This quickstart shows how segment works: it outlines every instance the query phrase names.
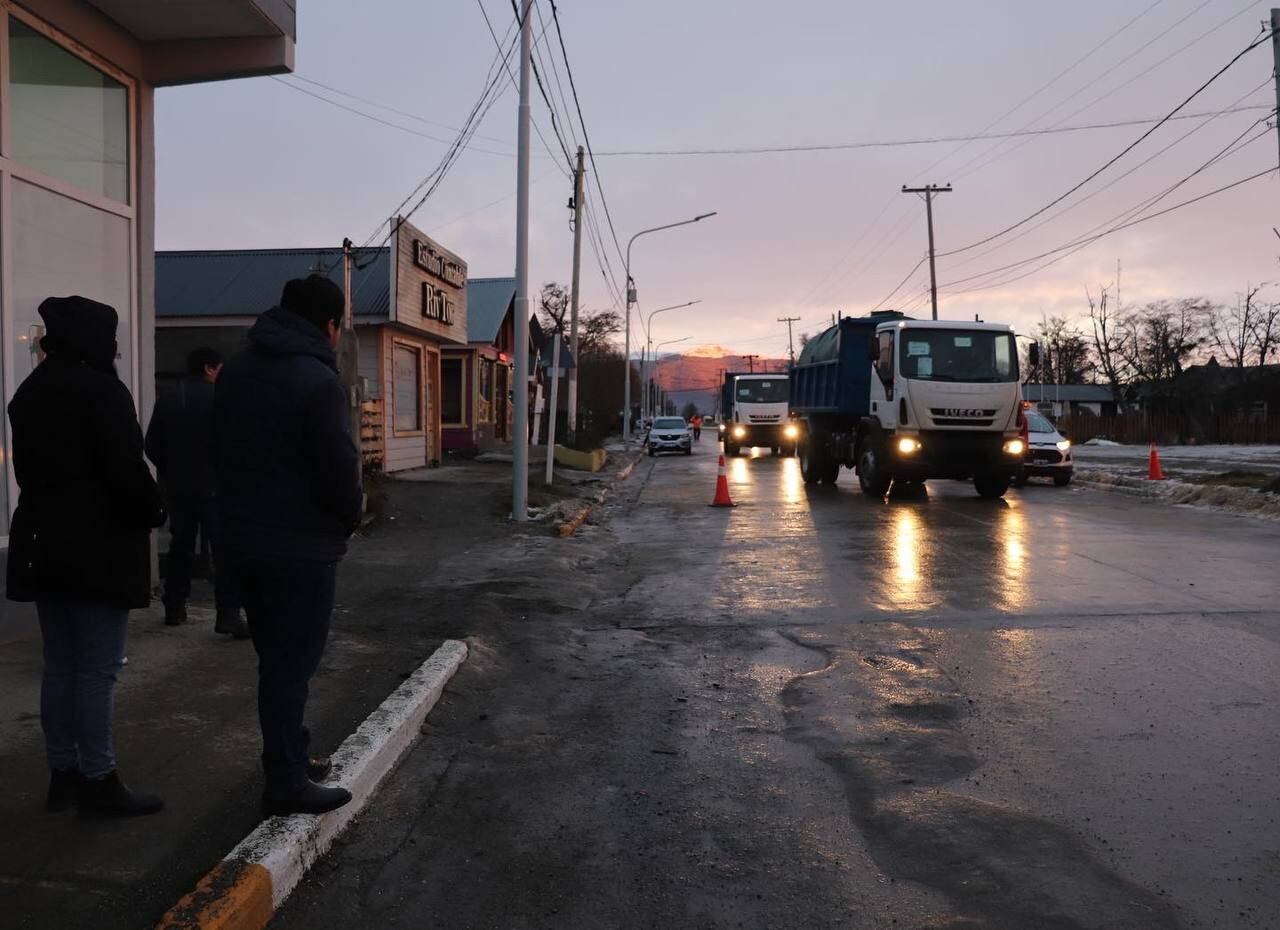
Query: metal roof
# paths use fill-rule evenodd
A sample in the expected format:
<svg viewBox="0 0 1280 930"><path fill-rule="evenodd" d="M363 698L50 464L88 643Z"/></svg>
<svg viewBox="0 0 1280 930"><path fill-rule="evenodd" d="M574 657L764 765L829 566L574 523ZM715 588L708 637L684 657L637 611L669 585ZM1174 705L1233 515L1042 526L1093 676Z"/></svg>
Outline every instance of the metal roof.
<svg viewBox="0 0 1280 930"><path fill-rule="evenodd" d="M516 290L516 281L514 277L493 277L489 278L472 278L467 281L467 341L473 343L495 343L506 316L514 301Z"/></svg>
<svg viewBox="0 0 1280 930"><path fill-rule="evenodd" d="M320 271L342 286L341 248L299 249L164 251L156 253L156 313L158 318L253 317L277 304L285 282ZM389 317L390 302L389 248L360 253L353 271L352 286L353 311L356 317Z"/></svg>

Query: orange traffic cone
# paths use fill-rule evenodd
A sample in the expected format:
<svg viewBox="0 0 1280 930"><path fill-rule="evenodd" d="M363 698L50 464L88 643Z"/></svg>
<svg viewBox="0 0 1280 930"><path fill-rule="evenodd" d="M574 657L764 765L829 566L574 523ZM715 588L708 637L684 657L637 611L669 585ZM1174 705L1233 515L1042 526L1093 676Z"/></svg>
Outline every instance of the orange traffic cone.
<svg viewBox="0 0 1280 930"><path fill-rule="evenodd" d="M730 497L727 480L725 457L723 453L719 456L717 481L714 499L710 506L715 507L732 507L736 506L732 501Z"/></svg>
<svg viewBox="0 0 1280 930"><path fill-rule="evenodd" d="M1153 440L1150 446L1149 457L1149 470L1147 480L1165 480L1165 476L1163 475L1156 446Z"/></svg>

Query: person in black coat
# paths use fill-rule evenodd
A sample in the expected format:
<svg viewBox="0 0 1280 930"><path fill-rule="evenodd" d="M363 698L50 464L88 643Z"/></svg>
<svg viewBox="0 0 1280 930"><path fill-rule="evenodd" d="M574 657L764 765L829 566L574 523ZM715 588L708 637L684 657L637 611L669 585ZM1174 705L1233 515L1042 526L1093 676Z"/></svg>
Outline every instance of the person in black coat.
<svg viewBox="0 0 1280 930"><path fill-rule="evenodd" d="M212 452L212 422L215 381L222 367L222 357L212 348L198 347L187 358L187 377L158 400L146 432L144 449L158 471L169 515L170 540L164 584L165 624L178 626L187 620L186 604L190 591L197 537L203 532L213 555L216 616L215 632L246 639L250 633L241 615L238 595L231 573L224 564L216 505L216 480Z"/></svg>
<svg viewBox="0 0 1280 930"><path fill-rule="evenodd" d="M262 313L248 333L250 347L226 363L214 387L214 449L224 546L235 574L259 662L259 716L263 739L264 809L268 814L319 813L344 805L352 797L345 789L318 785L328 770L327 760L310 760L304 716L310 680L318 666L326 642L334 602L337 566L362 515L363 500L358 452L352 437L348 397L338 378L334 353L343 315L344 296L340 288L326 277L315 275L286 283L279 306Z"/></svg>
<svg viewBox="0 0 1280 930"><path fill-rule="evenodd" d="M128 611L150 605L150 530L164 522L164 512L157 487L143 457L143 441L131 394L115 373L117 313L112 307L77 296L47 299L38 307L47 331L40 344L46 356L18 388L8 408L12 431L14 471L21 495L11 523L6 595L14 601L35 601L44 644L41 716L51 777L46 807L57 811L77 802L82 816L140 815L160 810L160 798L132 793L118 777L112 742L112 694L124 656Z"/></svg>

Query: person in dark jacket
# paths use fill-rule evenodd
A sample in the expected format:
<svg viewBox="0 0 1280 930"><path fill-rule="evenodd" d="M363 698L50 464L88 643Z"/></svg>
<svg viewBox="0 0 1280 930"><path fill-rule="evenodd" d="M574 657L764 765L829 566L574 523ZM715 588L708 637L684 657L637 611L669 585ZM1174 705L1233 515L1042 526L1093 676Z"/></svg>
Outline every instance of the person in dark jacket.
<svg viewBox="0 0 1280 930"><path fill-rule="evenodd" d="M220 355L209 347L194 349L187 358L187 377L158 400L145 435L146 454L157 468L168 511L171 537L164 585L165 624L178 626L187 620L186 603L190 593L196 542L202 531L214 558L215 632L242 638L250 636L242 616L232 574L223 563L216 502L216 481L212 452L212 426L214 383L223 365Z"/></svg>
<svg viewBox="0 0 1280 930"><path fill-rule="evenodd" d="M362 514L363 499L358 453L352 437L347 395L338 378L334 353L343 314L343 291L326 277L314 275L286 283L279 306L262 313L248 333L250 347L226 363L215 386L214 419L215 460L224 546L232 562L259 663L258 709L263 740L264 809L267 814L319 813L340 807L352 797L345 789L318 785L328 770L328 761L308 758L309 733L303 723L309 683L321 660L334 604L337 565Z"/></svg>
<svg viewBox="0 0 1280 930"><path fill-rule="evenodd" d="M51 776L46 809L62 810L77 802L81 816L150 815L163 807L159 797L131 792L117 774L112 739L113 691L123 661L129 609L150 605L150 530L164 522L164 513L157 487L143 457L143 440L130 392L115 373L117 313L112 307L77 296L47 299L38 307L47 331L40 344L46 356L18 388L8 408L12 430L14 474L21 493L11 524L6 593L11 600L35 602L42 633L44 658L40 714Z"/></svg>

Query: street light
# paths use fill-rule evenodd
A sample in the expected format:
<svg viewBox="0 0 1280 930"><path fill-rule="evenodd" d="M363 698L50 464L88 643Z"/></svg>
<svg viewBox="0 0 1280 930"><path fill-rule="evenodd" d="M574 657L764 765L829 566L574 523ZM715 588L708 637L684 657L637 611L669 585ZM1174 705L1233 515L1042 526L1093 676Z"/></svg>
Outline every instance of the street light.
<svg viewBox="0 0 1280 930"><path fill-rule="evenodd" d="M656 345L653 349L652 358L656 361L658 351L664 346L688 341L693 337L680 337L682 338L665 341ZM657 397L649 398L650 393L647 383L645 383L646 389L645 393L649 409L649 414L651 418L658 415L653 409Z"/></svg>
<svg viewBox="0 0 1280 930"><path fill-rule="evenodd" d="M641 366L641 384L646 385L647 364L646 360L653 357L653 351L651 333L653 317L663 312L689 307L701 303L701 298L681 304L660 308L650 312L644 325L644 331L646 339L646 348L642 353ZM648 406L648 392L645 391L645 401L642 405L642 419L645 414L644 407Z"/></svg>
<svg viewBox="0 0 1280 930"><path fill-rule="evenodd" d="M630 356L631 308L636 300L636 293L633 279L630 273L630 259L631 249L636 239L648 234L691 224L716 215L717 210L682 221L645 229L632 236L628 243L625 261L625 334L624 357L624 401L623 432L624 442L630 444L631 434L631 419Z"/></svg>

